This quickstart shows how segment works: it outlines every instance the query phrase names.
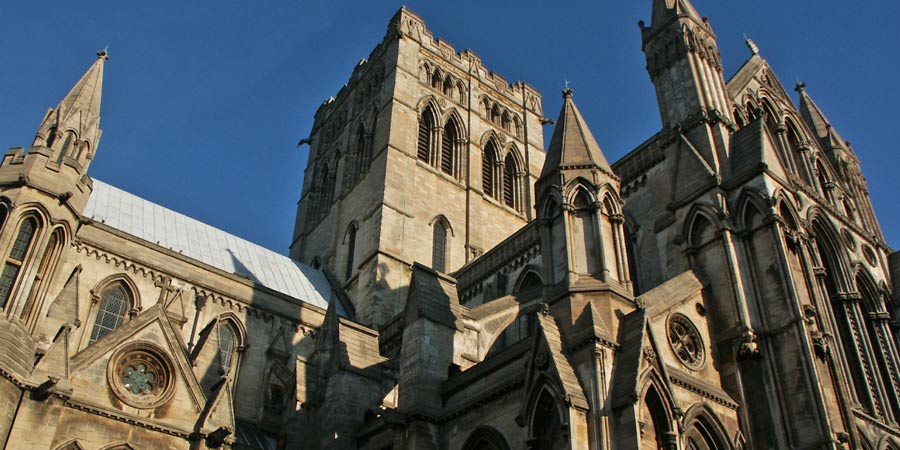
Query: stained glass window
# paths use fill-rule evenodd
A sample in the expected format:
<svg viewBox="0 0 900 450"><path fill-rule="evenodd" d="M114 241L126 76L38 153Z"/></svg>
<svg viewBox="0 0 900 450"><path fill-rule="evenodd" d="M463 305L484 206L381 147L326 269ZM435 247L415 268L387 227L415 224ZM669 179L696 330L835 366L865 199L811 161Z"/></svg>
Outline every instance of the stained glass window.
<svg viewBox="0 0 900 450"><path fill-rule="evenodd" d="M219 356L223 374L227 374L230 370L233 358L235 343L234 333L229 325L225 323L220 323L218 328L219 330Z"/></svg>
<svg viewBox="0 0 900 450"><path fill-rule="evenodd" d="M6 263L0 276L0 307L5 307L8 302L22 264L28 251L34 236L37 226L37 222L32 218L28 218L22 222Z"/></svg>

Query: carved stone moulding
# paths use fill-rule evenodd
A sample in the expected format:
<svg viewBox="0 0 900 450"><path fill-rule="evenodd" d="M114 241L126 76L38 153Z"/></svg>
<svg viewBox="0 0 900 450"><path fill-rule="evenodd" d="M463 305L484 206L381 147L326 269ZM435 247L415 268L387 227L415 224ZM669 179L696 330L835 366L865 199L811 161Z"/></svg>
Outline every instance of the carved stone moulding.
<svg viewBox="0 0 900 450"><path fill-rule="evenodd" d="M152 409L164 404L170 400L174 392L174 384L175 372L173 362L161 349L152 343L139 341L128 344L115 352L107 365L107 377L110 388L117 398L127 405L141 409Z"/></svg>

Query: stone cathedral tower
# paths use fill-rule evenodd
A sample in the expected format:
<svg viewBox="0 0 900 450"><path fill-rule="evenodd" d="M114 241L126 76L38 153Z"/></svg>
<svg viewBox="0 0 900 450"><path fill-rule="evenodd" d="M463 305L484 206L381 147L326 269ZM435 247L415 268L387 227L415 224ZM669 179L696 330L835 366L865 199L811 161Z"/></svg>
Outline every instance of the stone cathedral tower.
<svg viewBox="0 0 900 450"><path fill-rule="evenodd" d="M544 161L541 100L539 93L524 83L509 84L502 76L489 71L473 51L456 52L448 42L434 38L417 15L403 7L390 22L388 33L367 59L359 62L346 86L318 109L309 139L309 155L291 249L291 257L329 272L334 282L343 287L360 321L378 327L402 310L413 262L420 262L448 274L476 258L534 218L532 188Z"/></svg>
<svg viewBox="0 0 900 450"><path fill-rule="evenodd" d="M30 149L12 148L0 161L0 250L5 256L0 277L0 447L30 450L132 450L146 448L189 450L631 450L900 449L899 258L884 242L857 155L812 99L805 85L797 84L797 106L753 43L749 59L726 81L712 26L688 0L649 0L650 25L640 24L647 69L657 92L662 129L611 165L591 131L612 132L582 116L568 88L545 153L541 96L531 87L487 71L477 55L433 38L418 15L402 7L369 57L358 64L345 88L320 106L309 138L309 156L289 259L87 176L100 138L100 101L106 52L102 52L72 90L43 117Z"/></svg>

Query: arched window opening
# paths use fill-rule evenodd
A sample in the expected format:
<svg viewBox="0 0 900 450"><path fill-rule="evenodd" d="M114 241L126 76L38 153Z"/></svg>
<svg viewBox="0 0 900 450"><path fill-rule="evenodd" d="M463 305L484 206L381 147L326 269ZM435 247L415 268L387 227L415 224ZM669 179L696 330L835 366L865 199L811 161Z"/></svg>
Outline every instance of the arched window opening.
<svg viewBox="0 0 900 450"><path fill-rule="evenodd" d="M711 222L706 217L698 214L695 217L691 230L689 238L689 245L695 248L699 247L713 239L715 236L715 230Z"/></svg>
<svg viewBox="0 0 900 450"><path fill-rule="evenodd" d="M218 354L222 375L225 375L231 372L232 364L236 347L236 334L231 325L227 322L219 322L218 331Z"/></svg>
<svg viewBox="0 0 900 450"><path fill-rule="evenodd" d="M357 182L361 175L367 167L368 162L365 157L366 153L366 141L364 129L361 125L357 131L356 142L356 146L351 164L352 176L352 181L353 183Z"/></svg>
<svg viewBox="0 0 900 450"><path fill-rule="evenodd" d="M815 224L815 246L825 272L824 280L824 290L828 298L828 302L834 311L839 335L844 357L850 372L848 381L853 387L853 391L857 400L870 413L874 412L874 403L867 386L866 377L865 363L857 350L856 338L852 324L854 314L849 304L841 302L836 277L840 275L835 249L825 241L826 231L819 225Z"/></svg>
<svg viewBox="0 0 900 450"><path fill-rule="evenodd" d="M739 109L738 108L734 108L733 113L733 117L734 115L735 122L738 128L743 128L745 124L741 113Z"/></svg>
<svg viewBox="0 0 900 450"><path fill-rule="evenodd" d="M518 209L517 181L519 169L517 161L512 152L510 152L507 156L504 162L503 173L503 201L505 205L511 208Z"/></svg>
<svg viewBox="0 0 900 450"><path fill-rule="evenodd" d="M436 69L435 69L433 74L432 77L431 83L431 87L435 89L440 89L442 84L442 75L440 71Z"/></svg>
<svg viewBox="0 0 900 450"><path fill-rule="evenodd" d="M746 107L748 119L748 123L753 122L759 117L759 109L750 102L747 102Z"/></svg>
<svg viewBox="0 0 900 450"><path fill-rule="evenodd" d="M637 263L637 247L638 249L637 233L628 226L624 226L625 243L626 257L628 261L627 267L628 265L634 295L637 296L643 293L641 284L640 283L640 274Z"/></svg>
<svg viewBox="0 0 900 450"><path fill-rule="evenodd" d="M543 282L539 274L533 271L528 271L520 281L516 290L515 294L521 297L531 297L539 295L543 288Z"/></svg>
<svg viewBox="0 0 900 450"><path fill-rule="evenodd" d="M493 141L489 141L485 148L483 153L482 170L482 187L484 194L490 197L496 197L497 193L495 187L495 179L494 175L497 164L497 151Z"/></svg>
<svg viewBox="0 0 900 450"><path fill-rule="evenodd" d="M886 388L888 400L895 419L900 416L900 394L894 392L894 387L892 373L895 369L890 362L896 357L893 337L890 329L886 324L888 315L884 311L884 301L879 294L877 288L865 277L860 274L855 279L857 290L862 295L861 309L864 320L861 326L864 330L861 335L867 337L877 362L877 368L883 384Z"/></svg>
<svg viewBox="0 0 900 450"><path fill-rule="evenodd" d="M28 299L21 315L21 317L30 323L32 314L40 311L40 303L45 292L47 281L52 273L58 261L62 248L62 243L64 239L62 229L57 229L52 234L47 244L34 281L31 288Z"/></svg>
<svg viewBox="0 0 900 450"><path fill-rule="evenodd" d="M642 443L641 448L646 449L655 448L661 450L669 448L666 444L674 437L674 434L669 432L670 428L667 411L665 407L662 399L654 386L651 386L645 395L641 410L642 435L641 437Z"/></svg>
<svg viewBox="0 0 900 450"><path fill-rule="evenodd" d="M597 225L596 218L596 212L588 195L582 191L576 197L572 214L572 253L575 272L585 274L599 274L599 245L596 232Z"/></svg>
<svg viewBox="0 0 900 450"><path fill-rule="evenodd" d="M482 427L472 433L463 446L463 450L509 450L509 446L501 433L492 428Z"/></svg>
<svg viewBox="0 0 900 450"><path fill-rule="evenodd" d="M685 436L686 448L689 450L722 450L727 449L727 446L719 441L711 426L705 420L699 419L689 426Z"/></svg>
<svg viewBox="0 0 900 450"><path fill-rule="evenodd" d="M452 78L448 75L445 79L443 85L443 93L448 96L452 97L453 93L453 90L454 86Z"/></svg>
<svg viewBox="0 0 900 450"><path fill-rule="evenodd" d="M821 160L817 160L815 165L817 181L818 181L820 191L823 196L833 204L832 194L833 196L834 183L829 179L828 174Z"/></svg>
<svg viewBox="0 0 900 450"><path fill-rule="evenodd" d="M521 138L523 135L523 130L522 123L518 116L515 116L514 119L515 134L516 136Z"/></svg>
<svg viewBox="0 0 900 450"><path fill-rule="evenodd" d="M430 105L423 112L420 117L418 132L418 146L417 155L418 159L429 164L432 145L432 135L435 124L433 111Z"/></svg>
<svg viewBox="0 0 900 450"><path fill-rule="evenodd" d="M124 321L126 314L132 307L133 302L131 296L121 281L108 286L102 291L99 309L94 324L90 338L89 345L93 343L116 330Z"/></svg>
<svg viewBox="0 0 900 450"><path fill-rule="evenodd" d="M77 138L73 132L66 132L64 142L61 148L58 156L57 163L61 163L64 157L69 156L73 151L73 147L75 146Z"/></svg>
<svg viewBox="0 0 900 450"><path fill-rule="evenodd" d="M536 320L535 313L526 313L518 316L495 340L487 355L491 356L525 339L530 337L534 334L536 327Z"/></svg>
<svg viewBox="0 0 900 450"><path fill-rule="evenodd" d="M347 240L347 248L345 272L345 280L349 280L353 276L355 247L357 230L357 226L352 223L348 231Z"/></svg>
<svg viewBox="0 0 900 450"><path fill-rule="evenodd" d="M776 113L774 108L768 100L763 100L762 103L763 110L766 116L766 123L770 130L774 132L778 127L780 121L780 117Z"/></svg>
<svg viewBox="0 0 900 450"><path fill-rule="evenodd" d="M491 109L491 122L495 124L495 125L499 125L501 121L501 114L499 106L495 103Z"/></svg>
<svg viewBox="0 0 900 450"><path fill-rule="evenodd" d="M457 87L458 99L461 104L465 104L466 102L466 91L465 87L462 82L458 82L460 83L457 83Z"/></svg>
<svg viewBox="0 0 900 450"><path fill-rule="evenodd" d="M845 214L850 221L856 222L856 217L854 213L852 204L849 199L845 197L842 202L843 207Z"/></svg>
<svg viewBox="0 0 900 450"><path fill-rule="evenodd" d="M533 413L531 426L532 430L532 435L535 445L533 448L544 450L563 450L568 448L567 438L567 434L564 429L559 408L554 399L547 391L543 391L535 405Z"/></svg>
<svg viewBox="0 0 900 450"><path fill-rule="evenodd" d="M38 223L33 217L29 217L22 222L5 264L2 274L0 274L0 308L5 308L9 300L21 269L28 255L38 227Z"/></svg>
<svg viewBox="0 0 900 450"><path fill-rule="evenodd" d="M48 132L48 135L46 139L46 144L45 146L51 149L56 140L56 135L57 131L56 127L52 127Z"/></svg>
<svg viewBox="0 0 900 450"><path fill-rule="evenodd" d="M506 110L502 113L501 120L501 126L504 130L509 131L511 131L511 119L509 114Z"/></svg>
<svg viewBox="0 0 900 450"><path fill-rule="evenodd" d="M432 267L435 270L439 272L445 272L447 268L446 266L447 260L447 249L448 231L447 227L442 219L439 219L434 222L433 229Z"/></svg>
<svg viewBox="0 0 900 450"><path fill-rule="evenodd" d="M458 128L455 119L450 119L445 126L442 138L441 153L441 161L440 166L443 173L453 176L456 174L456 144L459 138Z"/></svg>

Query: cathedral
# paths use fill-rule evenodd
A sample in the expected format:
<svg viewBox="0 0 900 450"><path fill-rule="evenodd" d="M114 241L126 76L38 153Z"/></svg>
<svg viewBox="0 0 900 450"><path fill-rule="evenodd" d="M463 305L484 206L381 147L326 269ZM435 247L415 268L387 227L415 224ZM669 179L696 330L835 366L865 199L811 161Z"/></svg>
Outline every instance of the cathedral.
<svg viewBox="0 0 900 450"><path fill-rule="evenodd" d="M108 54L103 50L66 96L41 118L31 147L9 149L0 163L0 252L6 255L0 279L0 448L20 450L224 449L241 450L706 450L831 449L900 450L900 295L900 256L885 243L856 154L799 82L797 105L750 40L750 58L726 81L712 24L687 0L646 0L650 21L639 26L648 73L656 91L662 128L616 162L607 160L567 87L559 115L543 111L540 91L490 71L474 51L458 51L431 33L420 16L404 7L390 20L383 40L356 66L344 88L319 106L308 138L309 155L288 256L282 255L90 177L88 169L98 152L103 74ZM553 131L546 146L542 130L551 123Z"/></svg>

